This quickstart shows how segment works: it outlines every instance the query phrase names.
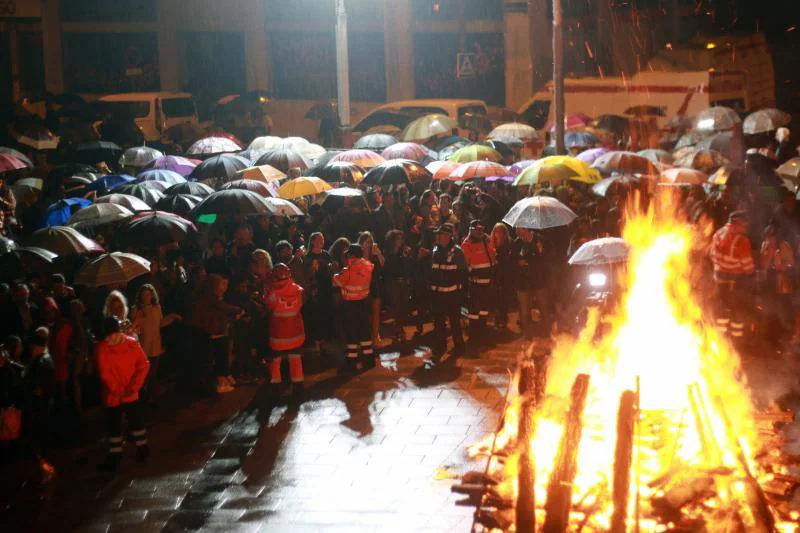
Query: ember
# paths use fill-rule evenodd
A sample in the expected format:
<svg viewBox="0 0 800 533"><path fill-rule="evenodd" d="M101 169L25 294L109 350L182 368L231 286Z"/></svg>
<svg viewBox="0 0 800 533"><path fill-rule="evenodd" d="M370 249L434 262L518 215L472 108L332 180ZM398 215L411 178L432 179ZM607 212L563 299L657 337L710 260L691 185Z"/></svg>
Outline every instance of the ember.
<svg viewBox="0 0 800 533"><path fill-rule="evenodd" d="M797 480L783 476L781 465L768 463L771 427L785 415L756 414L736 351L715 329L691 288L691 248L703 239L673 208L669 195L662 196L656 208L644 213L629 210L624 236L632 249L622 305L609 316L592 315L577 338L557 338L548 358L527 357L513 386L500 432L469 448L471 456L490 455L487 473L492 483L490 497L479 501L476 521L485 527L507 529L516 523L516 531L653 531L792 531L795 526L768 498L792 492ZM516 510L487 512L491 501L516 501Z"/></svg>

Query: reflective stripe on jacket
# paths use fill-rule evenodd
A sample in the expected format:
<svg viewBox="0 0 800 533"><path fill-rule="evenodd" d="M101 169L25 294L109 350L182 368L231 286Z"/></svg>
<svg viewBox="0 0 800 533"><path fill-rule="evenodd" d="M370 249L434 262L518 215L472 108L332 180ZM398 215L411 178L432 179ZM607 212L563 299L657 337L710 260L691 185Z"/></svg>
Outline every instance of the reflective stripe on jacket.
<svg viewBox="0 0 800 533"><path fill-rule="evenodd" d="M755 270L750 240L745 234L743 228L737 225L728 223L714 234L710 251L710 257L714 267L715 276L741 276L753 274Z"/></svg>
<svg viewBox="0 0 800 533"><path fill-rule="evenodd" d="M334 285L340 288L343 301L357 301L366 299L369 295L374 265L370 262L362 258L355 258L348 261L348 266L343 269L340 273L334 275Z"/></svg>
<svg viewBox="0 0 800 533"><path fill-rule="evenodd" d="M304 290L296 283L290 279L274 283L265 298L265 302L270 312L269 320L270 348L277 351L285 351L301 347L305 343L304 324L301 312Z"/></svg>
<svg viewBox="0 0 800 533"><path fill-rule="evenodd" d="M493 272L492 270L495 260L494 255L494 251L490 246L487 238L480 241L473 241L466 237L461 246L467 262L470 280L474 283L479 284L490 284Z"/></svg>

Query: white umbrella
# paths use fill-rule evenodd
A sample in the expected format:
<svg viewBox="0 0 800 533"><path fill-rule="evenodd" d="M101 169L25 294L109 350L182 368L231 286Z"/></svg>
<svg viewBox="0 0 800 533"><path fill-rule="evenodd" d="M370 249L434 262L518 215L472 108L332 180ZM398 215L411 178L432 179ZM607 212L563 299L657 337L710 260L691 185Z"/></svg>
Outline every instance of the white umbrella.
<svg viewBox="0 0 800 533"><path fill-rule="evenodd" d="M514 122L500 125L490 132L487 138L494 139L505 137L510 137L522 140L534 140L539 139L535 129L527 124Z"/></svg>
<svg viewBox="0 0 800 533"><path fill-rule="evenodd" d="M280 216L281 215L289 217L294 216L303 216L305 213L293 203L285 199L268 197L265 200L269 207L272 215Z"/></svg>
<svg viewBox="0 0 800 533"><path fill-rule="evenodd" d="M153 148L144 146L130 148L124 152L120 160L120 164L124 167L133 167L140 168L145 166L157 159L165 155L161 152Z"/></svg>
<svg viewBox="0 0 800 533"><path fill-rule="evenodd" d="M743 126L743 134L756 134L774 131L789 124L792 119L791 115L775 108L769 108L754 112L746 117Z"/></svg>
<svg viewBox="0 0 800 533"><path fill-rule="evenodd" d="M665 184L674 185L703 185L708 179L708 175L698 170L690 168L681 168L677 167L669 169L662 173L660 181Z"/></svg>
<svg viewBox="0 0 800 533"><path fill-rule="evenodd" d="M121 205L113 203L96 203L74 213L68 221L68 225L76 227L78 229L85 229L105 224L123 220L134 215L133 211Z"/></svg>
<svg viewBox="0 0 800 533"><path fill-rule="evenodd" d="M255 138L248 147L248 150L256 152L264 152L268 151L272 149L277 145L285 141L281 137L273 136L263 136Z"/></svg>
<svg viewBox="0 0 800 533"><path fill-rule="evenodd" d="M514 227L540 230L549 228L566 226L578 217L571 209L553 197L540 196L523 198L515 204L503 218L504 222Z"/></svg>
<svg viewBox="0 0 800 533"><path fill-rule="evenodd" d="M149 205L142 200L136 197L130 195L114 193L109 195L98 198L95 202L95 204L104 203L110 203L120 205L134 212L145 211L151 211L152 209Z"/></svg>
<svg viewBox="0 0 800 533"><path fill-rule="evenodd" d="M420 141L425 140L440 134L449 133L458 128L458 124L455 120L444 114L430 114L421 117L413 121L407 125L400 136L402 141Z"/></svg>
<svg viewBox="0 0 800 533"><path fill-rule="evenodd" d="M730 108L722 106L716 106L703 110L696 116L693 129L698 132L709 133L714 132L731 130L737 124L742 122L736 111Z"/></svg>
<svg viewBox="0 0 800 533"><path fill-rule="evenodd" d="M621 238L615 237L607 237L590 241L583 244L572 256L569 260L569 265L599 265L623 262L628 259L630 252L630 245Z"/></svg>
<svg viewBox="0 0 800 533"><path fill-rule="evenodd" d="M150 261L134 254L119 252L112 252L95 258L82 267L77 273L74 281L76 285L83 285L93 287L124 284L140 276L150 273Z"/></svg>
<svg viewBox="0 0 800 533"><path fill-rule="evenodd" d="M225 137L218 137L212 136L197 141L185 152L189 155L209 155L234 152L239 152L242 148L237 143Z"/></svg>

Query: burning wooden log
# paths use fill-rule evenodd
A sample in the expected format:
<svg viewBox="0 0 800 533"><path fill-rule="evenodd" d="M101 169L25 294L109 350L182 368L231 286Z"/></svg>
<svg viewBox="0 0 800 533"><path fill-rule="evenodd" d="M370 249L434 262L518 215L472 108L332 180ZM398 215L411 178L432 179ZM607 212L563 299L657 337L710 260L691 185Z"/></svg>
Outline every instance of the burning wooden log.
<svg viewBox="0 0 800 533"><path fill-rule="evenodd" d="M518 425L518 442L521 447L518 472L518 493L516 509L516 532L521 533L534 533L536 529L535 502L535 465L530 443L534 433L534 413L538 396L536 389L537 380L536 375L536 369L532 361L528 361L520 368L519 395L522 400L520 410Z"/></svg>
<svg viewBox="0 0 800 533"><path fill-rule="evenodd" d="M570 406L556 460L555 466L549 481L547 499L545 507L545 522L543 528L543 533L564 533L568 527L573 488L573 484L577 469L577 458L583 427L583 416L589 389L590 376L586 374L579 374L572 387Z"/></svg>
<svg viewBox="0 0 800 533"><path fill-rule="evenodd" d="M633 453L636 410L636 394L632 391L625 391L621 396L619 407L617 423L617 437L615 453L614 473L612 494L614 506L611 524L611 533L625 533L628 513L628 504Z"/></svg>

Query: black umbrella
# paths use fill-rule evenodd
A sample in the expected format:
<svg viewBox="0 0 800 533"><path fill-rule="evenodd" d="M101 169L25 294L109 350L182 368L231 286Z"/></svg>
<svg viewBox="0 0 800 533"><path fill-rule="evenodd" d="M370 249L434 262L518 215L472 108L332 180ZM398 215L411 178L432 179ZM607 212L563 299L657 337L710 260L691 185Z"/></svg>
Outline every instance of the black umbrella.
<svg viewBox="0 0 800 533"><path fill-rule="evenodd" d="M226 182L234 179L237 172L249 167L252 164L247 160L241 157L231 154L221 154L208 158L196 167L189 178L199 181L219 181Z"/></svg>
<svg viewBox="0 0 800 533"><path fill-rule="evenodd" d="M124 245L142 248L155 248L159 246L182 241L187 235L197 230L193 223L177 215L161 211L143 212L130 219L118 230L117 239Z"/></svg>
<svg viewBox="0 0 800 533"><path fill-rule="evenodd" d="M75 146L66 157L74 161L90 164L94 164L102 161L113 164L117 163L123 151L120 146L112 142L106 141L91 141L81 143Z"/></svg>
<svg viewBox="0 0 800 533"><path fill-rule="evenodd" d="M61 256L78 255L104 251L103 247L98 243L93 240L86 237L73 228L61 226L53 226L38 230L33 233L27 238L26 243L29 246L41 248Z"/></svg>
<svg viewBox="0 0 800 533"><path fill-rule="evenodd" d="M509 164L513 162L515 158L514 150L512 148L509 143L494 139L489 140L478 143L479 144L487 146L493 149L498 152L502 156L503 160L508 162Z"/></svg>
<svg viewBox="0 0 800 533"><path fill-rule="evenodd" d="M189 217L193 209L204 200L200 197L186 194L178 194L176 195L166 196L158 201L156 204L156 209L176 214L182 217Z"/></svg>
<svg viewBox="0 0 800 533"><path fill-rule="evenodd" d="M328 165L335 156L343 152L345 150L329 150L324 154L315 160L315 166L308 168L302 172L303 175L308 176L315 176L319 177L319 174L324 167Z"/></svg>
<svg viewBox="0 0 800 533"><path fill-rule="evenodd" d="M214 215L235 214L240 215L263 214L268 214L271 212L269 206L263 197L256 193L245 189L229 189L216 192L205 198L192 212L192 216L196 218L202 215Z"/></svg>
<svg viewBox="0 0 800 533"><path fill-rule="evenodd" d="M54 168L47 174L47 181L56 181L67 177L84 173L97 173L98 169L93 166L81 163L68 163Z"/></svg>
<svg viewBox="0 0 800 533"><path fill-rule="evenodd" d="M135 197L147 203L150 207L154 207L158 201L164 197L164 193L157 190L138 183L128 183L128 184L117 186L110 191L115 194L123 194Z"/></svg>
<svg viewBox="0 0 800 533"><path fill-rule="evenodd" d="M322 195L324 198L321 205L326 209L335 210L346 205L354 205L358 204L367 207L366 197L364 192L357 189L345 187L325 191Z"/></svg>
<svg viewBox="0 0 800 533"><path fill-rule="evenodd" d="M432 180L432 173L419 163L409 160L399 159L384 162L370 170L364 177L363 183L367 185L380 185L384 186L404 184L408 185L428 180Z"/></svg>
<svg viewBox="0 0 800 533"><path fill-rule="evenodd" d="M198 182L187 182L174 185L168 188L164 194L167 196L177 195L182 194L196 196L203 198L213 193L214 189L206 184Z"/></svg>
<svg viewBox="0 0 800 533"><path fill-rule="evenodd" d="M623 134L629 127L630 121L627 117L616 115L605 114L598 117L589 124L592 128L604 130L616 134Z"/></svg>
<svg viewBox="0 0 800 533"><path fill-rule="evenodd" d="M297 152L289 149L275 149L266 152L258 159L255 166L268 164L287 174L290 168L298 168L304 170L311 166L308 160L303 156Z"/></svg>
<svg viewBox="0 0 800 533"><path fill-rule="evenodd" d="M365 149L374 151L379 153L388 147L399 142L394 136L387 134L378 133L366 135L357 140L353 147L356 149Z"/></svg>
<svg viewBox="0 0 800 533"><path fill-rule="evenodd" d="M316 176L330 183L343 182L353 185L363 181L365 174L365 170L361 167L355 164L347 162L332 162L323 167L317 172Z"/></svg>

